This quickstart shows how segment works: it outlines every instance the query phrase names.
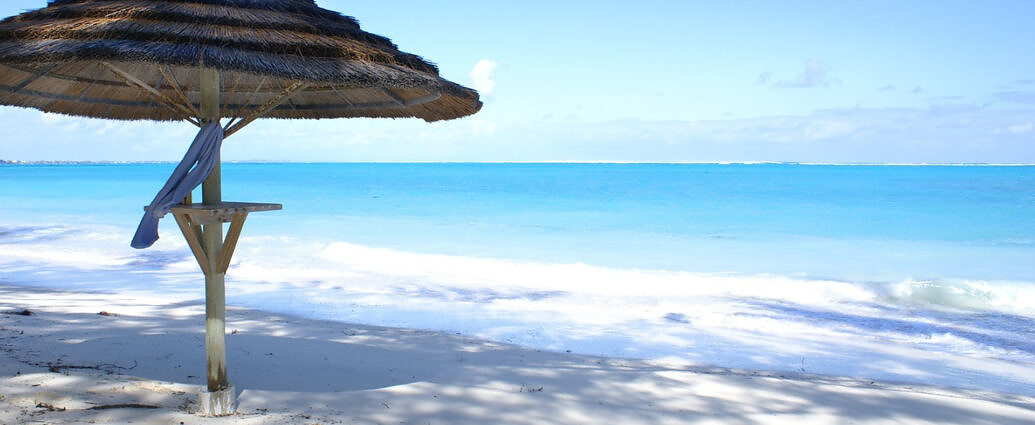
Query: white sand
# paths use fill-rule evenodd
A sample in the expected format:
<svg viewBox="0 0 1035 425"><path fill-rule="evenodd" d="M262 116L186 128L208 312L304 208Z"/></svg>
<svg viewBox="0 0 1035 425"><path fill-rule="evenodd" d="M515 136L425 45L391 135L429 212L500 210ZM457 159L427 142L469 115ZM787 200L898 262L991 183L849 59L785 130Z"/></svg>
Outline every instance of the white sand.
<svg viewBox="0 0 1035 425"><path fill-rule="evenodd" d="M541 352L448 334L353 325L307 319L230 307L228 317L230 379L240 391L238 416L209 419L191 414L204 378L203 305L198 302L178 303L135 296L65 292L0 285L0 324L0 423L313 424L557 424L791 423L795 424L888 423L1035 424L1035 397L828 377L667 365L650 362ZM27 308L32 316L8 314Z"/></svg>

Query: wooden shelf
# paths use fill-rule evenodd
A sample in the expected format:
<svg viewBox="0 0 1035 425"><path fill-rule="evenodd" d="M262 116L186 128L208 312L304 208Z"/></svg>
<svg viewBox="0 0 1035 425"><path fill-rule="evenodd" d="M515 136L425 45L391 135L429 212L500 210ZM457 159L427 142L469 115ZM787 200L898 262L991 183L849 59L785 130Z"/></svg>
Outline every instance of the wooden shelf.
<svg viewBox="0 0 1035 425"><path fill-rule="evenodd" d="M182 204L171 207L170 209L199 264L206 276L225 273L229 265L244 223L249 213L254 212L281 210L282 204L264 203L230 202L223 202L218 204ZM217 240L217 245L206 248L202 243L204 227L212 225L221 225L227 222L231 223L225 239L221 241Z"/></svg>
<svg viewBox="0 0 1035 425"><path fill-rule="evenodd" d="M176 215L183 215L191 217L194 221L205 224L214 223L224 223L231 222L235 215L256 212L281 210L283 205L272 203L228 202L224 202L213 205L207 205L198 203L177 205L170 208L170 212Z"/></svg>

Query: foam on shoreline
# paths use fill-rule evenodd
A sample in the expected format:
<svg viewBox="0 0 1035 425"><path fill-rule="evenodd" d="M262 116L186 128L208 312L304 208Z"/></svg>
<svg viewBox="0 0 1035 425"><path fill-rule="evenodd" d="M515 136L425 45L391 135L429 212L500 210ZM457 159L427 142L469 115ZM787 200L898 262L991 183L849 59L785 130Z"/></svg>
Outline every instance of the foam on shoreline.
<svg viewBox="0 0 1035 425"><path fill-rule="evenodd" d="M1030 333L1035 289L1029 282L908 280L895 282L856 282L758 274L697 273L613 268L574 263L552 263L418 253L339 242L308 242L289 237L244 237L227 281L230 304L317 319L452 332L548 350L751 369L794 371L1021 393L1035 395L1035 379L1025 372L1035 363L1035 337ZM185 301L201 298L200 274L182 240L169 236L147 251L128 251L119 232L93 227L26 226L6 229L0 248L0 265L5 280L33 286L88 291L108 291Z"/></svg>

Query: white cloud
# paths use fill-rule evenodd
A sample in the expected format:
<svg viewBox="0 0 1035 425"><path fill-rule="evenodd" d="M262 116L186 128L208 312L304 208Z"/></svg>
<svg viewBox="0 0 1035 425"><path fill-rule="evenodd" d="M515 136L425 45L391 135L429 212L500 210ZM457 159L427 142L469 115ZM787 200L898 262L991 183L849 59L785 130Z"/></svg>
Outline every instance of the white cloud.
<svg viewBox="0 0 1035 425"><path fill-rule="evenodd" d="M495 61L488 59L482 59L477 62L468 75L470 81L474 88L482 95L491 95L495 87L495 81L492 79L498 65Z"/></svg>
<svg viewBox="0 0 1035 425"><path fill-rule="evenodd" d="M978 162L1003 163L1035 163L1035 152L1029 134L1018 134L1007 129L1020 123L1018 130L1024 131L1031 110L997 110L963 105L954 107L916 109L912 108L859 108L824 110L801 116L776 116L742 119L686 121L649 121L627 120L589 123L536 123L521 127L511 125L498 131L493 153L486 150L470 154L478 158L518 160L573 160L672 161L751 161L945 163ZM501 147L510 144L522 149L501 155ZM996 128L1003 129L998 135L989 131Z"/></svg>
<svg viewBox="0 0 1035 425"><path fill-rule="evenodd" d="M821 62L814 60L806 61L805 69L793 80L783 80L777 82L772 86L782 88L799 88L828 87L833 83L838 83L841 81L829 78L827 69Z"/></svg>
<svg viewBox="0 0 1035 425"><path fill-rule="evenodd" d="M1029 132L1034 128L1031 122L1027 122L1026 124L1020 125L1014 125L1009 127L1009 131L1015 134L1025 134Z"/></svg>
<svg viewBox="0 0 1035 425"><path fill-rule="evenodd" d="M597 121L587 118L561 117L546 121L533 116L517 121L483 119L479 116L428 124L418 119L390 120L361 119L347 120L261 120L224 144L224 160L353 161L534 161L538 160L635 161L789 161L812 162L996 162L1035 163L1035 133L1034 108L997 109L983 106L954 103L921 108L851 108L823 110L803 115L685 121ZM0 117L0 149L0 159L31 160L179 160L198 129L183 123L115 122L56 116L45 117L29 109L1 108Z"/></svg>

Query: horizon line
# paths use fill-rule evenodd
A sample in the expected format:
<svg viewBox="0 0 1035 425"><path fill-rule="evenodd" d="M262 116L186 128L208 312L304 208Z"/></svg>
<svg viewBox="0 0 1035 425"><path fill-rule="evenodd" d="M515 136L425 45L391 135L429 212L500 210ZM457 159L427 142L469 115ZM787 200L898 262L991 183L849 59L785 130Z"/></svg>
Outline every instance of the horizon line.
<svg viewBox="0 0 1035 425"><path fill-rule="evenodd" d="M1022 167L1035 166L1035 163L996 163L974 162L813 162L787 161L632 161L610 160L569 160L491 161L363 161L302 161L280 160L226 160L221 162L232 164L571 164L575 164L658 165L794 165L817 166L979 166L1002 167ZM129 161L107 160L8 160L0 159L0 165L123 165L146 164L174 164L180 162L169 160L145 160Z"/></svg>

